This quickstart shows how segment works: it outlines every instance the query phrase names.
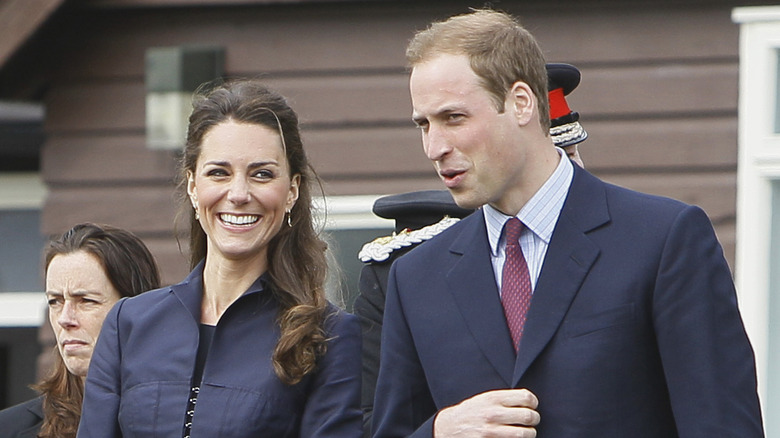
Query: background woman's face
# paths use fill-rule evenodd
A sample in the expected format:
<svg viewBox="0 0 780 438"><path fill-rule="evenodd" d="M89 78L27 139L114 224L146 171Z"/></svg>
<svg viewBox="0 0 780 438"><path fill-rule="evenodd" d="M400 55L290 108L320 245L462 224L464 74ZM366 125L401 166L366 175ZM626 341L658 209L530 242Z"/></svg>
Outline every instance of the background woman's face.
<svg viewBox="0 0 780 438"><path fill-rule="evenodd" d="M50 322L55 334L59 351L68 370L76 376L85 377L102 324L109 310L120 298L120 294L114 287L106 274L105 270L97 257L85 251L78 251L72 253L54 256L46 270L46 294L48 302Z"/></svg>

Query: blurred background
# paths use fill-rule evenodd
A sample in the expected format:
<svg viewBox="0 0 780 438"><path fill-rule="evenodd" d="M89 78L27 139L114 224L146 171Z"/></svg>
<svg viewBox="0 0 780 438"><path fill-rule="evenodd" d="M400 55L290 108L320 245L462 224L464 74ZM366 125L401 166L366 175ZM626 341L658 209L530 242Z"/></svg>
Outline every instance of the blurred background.
<svg viewBox="0 0 780 438"><path fill-rule="evenodd" d="M0 409L32 397L31 385L46 368L52 340L44 317L41 254L44 242L79 222L90 221L125 227L141 236L161 263L164 284L179 281L189 269L175 236L174 218L179 206L172 181L182 144L190 95L197 84L221 76L260 76L289 99L301 118L304 143L324 185L321 219L341 271L332 293L348 310L357 291L358 251L364 243L392 231L393 223L372 215L371 206L378 196L415 190L443 188L422 152L419 134L412 124L403 48L413 32L436 20L486 5L512 13L537 37L550 62L568 62L580 68L583 82L567 99L591 137L579 147L587 168L605 180L637 190L673 197L702 207L709 214L736 278L743 316L757 356L764 412L780 410L780 368L774 357L780 349L780 217L780 185L780 99L779 95L780 7L761 1L630 0L418 1L390 0L0 0ZM780 420L767 419L768 436L780 436Z"/></svg>

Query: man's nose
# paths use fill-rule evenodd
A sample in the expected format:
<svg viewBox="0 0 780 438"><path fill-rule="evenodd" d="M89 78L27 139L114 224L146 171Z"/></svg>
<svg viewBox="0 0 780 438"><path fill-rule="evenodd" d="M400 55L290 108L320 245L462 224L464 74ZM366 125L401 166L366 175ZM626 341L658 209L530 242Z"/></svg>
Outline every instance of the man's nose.
<svg viewBox="0 0 780 438"><path fill-rule="evenodd" d="M426 155L430 160L435 162L440 160L449 153L452 149L446 135L442 131L442 130L431 124L426 132L423 132L423 144Z"/></svg>

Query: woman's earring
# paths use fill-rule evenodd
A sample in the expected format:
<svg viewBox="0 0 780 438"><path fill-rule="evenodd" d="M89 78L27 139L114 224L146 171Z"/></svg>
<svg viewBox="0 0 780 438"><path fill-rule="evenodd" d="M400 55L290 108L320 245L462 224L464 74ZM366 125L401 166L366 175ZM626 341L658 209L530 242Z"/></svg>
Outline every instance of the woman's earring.
<svg viewBox="0 0 780 438"><path fill-rule="evenodd" d="M199 214L198 209L199 205L198 203L197 194L193 191L190 195L191 204L194 210L194 216L196 220L199 220ZM190 181L192 181L191 177L190 176Z"/></svg>
<svg viewBox="0 0 780 438"><path fill-rule="evenodd" d="M292 228L291 219L291 210L289 210L285 213L287 213L287 221L288 227Z"/></svg>

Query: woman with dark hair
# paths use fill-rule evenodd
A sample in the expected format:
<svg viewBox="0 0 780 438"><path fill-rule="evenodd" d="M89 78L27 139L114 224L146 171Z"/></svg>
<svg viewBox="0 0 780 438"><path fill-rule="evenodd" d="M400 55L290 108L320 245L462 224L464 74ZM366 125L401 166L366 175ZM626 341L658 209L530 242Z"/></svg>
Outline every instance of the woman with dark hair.
<svg viewBox="0 0 780 438"><path fill-rule="evenodd" d="M296 115L282 96L253 80L236 80L196 93L180 170L180 186L189 212L192 273L181 283L122 302L108 315L88 378L79 437L332 437L345 438L361 436L360 387L360 332L357 320L326 301L324 287L327 273L326 246L314 226L310 185L317 181L303 148Z"/></svg>
<svg viewBox="0 0 780 438"><path fill-rule="evenodd" d="M60 238L49 243L45 251L45 279L50 321L57 343L53 372L35 387L42 396L0 412L0 429L6 438L62 438L75 437L81 413L85 377L104 318L110 309L119 299L136 295L160 286L159 272L154 258L140 239L130 232L109 226L86 223L77 225L68 231Z"/></svg>

